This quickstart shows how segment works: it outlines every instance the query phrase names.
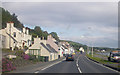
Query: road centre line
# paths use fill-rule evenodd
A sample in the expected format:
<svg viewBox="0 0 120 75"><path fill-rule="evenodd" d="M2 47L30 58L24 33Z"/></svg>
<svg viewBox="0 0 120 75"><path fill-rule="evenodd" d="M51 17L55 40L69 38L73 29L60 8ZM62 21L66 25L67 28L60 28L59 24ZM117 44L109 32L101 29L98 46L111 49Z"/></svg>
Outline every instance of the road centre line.
<svg viewBox="0 0 120 75"><path fill-rule="evenodd" d="M76 64L77 66L78 68L78 64Z"/></svg>
<svg viewBox="0 0 120 75"><path fill-rule="evenodd" d="M78 61L80 56L79 56L76 61L76 65L78 68L78 70L81 74L82 72L79 67L78 65Z"/></svg>
<svg viewBox="0 0 120 75"><path fill-rule="evenodd" d="M120 73L120 72L113 69L105 66L102 64L97 63L87 58L86 56L84 57L88 59L86 60L88 60L96 64L108 69L116 72Z"/></svg>
<svg viewBox="0 0 120 75"><path fill-rule="evenodd" d="M78 66L78 69L81 74L82 72Z"/></svg>

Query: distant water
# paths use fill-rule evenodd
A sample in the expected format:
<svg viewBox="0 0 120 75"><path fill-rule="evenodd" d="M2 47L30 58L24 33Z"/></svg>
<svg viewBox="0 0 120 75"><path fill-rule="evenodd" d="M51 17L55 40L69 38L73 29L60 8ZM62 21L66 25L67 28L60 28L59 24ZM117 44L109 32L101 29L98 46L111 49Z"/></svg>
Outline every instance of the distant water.
<svg viewBox="0 0 120 75"><path fill-rule="evenodd" d="M109 52L105 52L103 53L96 53L99 54L108 56L109 54Z"/></svg>

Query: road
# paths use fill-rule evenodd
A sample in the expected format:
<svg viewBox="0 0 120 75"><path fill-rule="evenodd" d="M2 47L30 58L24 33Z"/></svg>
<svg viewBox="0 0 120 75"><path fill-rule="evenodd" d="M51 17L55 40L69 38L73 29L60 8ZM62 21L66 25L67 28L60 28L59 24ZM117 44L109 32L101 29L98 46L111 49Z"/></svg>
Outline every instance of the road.
<svg viewBox="0 0 120 75"><path fill-rule="evenodd" d="M40 70L34 72L37 73L119 73L117 72L116 71L106 67L102 65L96 63L86 58L85 54L77 54L74 56L75 60L76 61L67 61L63 60L63 61L52 65L44 68Z"/></svg>

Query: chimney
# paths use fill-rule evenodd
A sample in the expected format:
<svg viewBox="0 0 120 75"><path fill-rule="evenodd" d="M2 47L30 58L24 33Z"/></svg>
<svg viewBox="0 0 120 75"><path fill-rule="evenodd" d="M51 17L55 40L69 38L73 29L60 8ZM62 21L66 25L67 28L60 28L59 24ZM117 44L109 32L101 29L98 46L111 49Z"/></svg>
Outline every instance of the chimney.
<svg viewBox="0 0 120 75"><path fill-rule="evenodd" d="M14 23L12 22L8 22L7 24L7 28L11 28L14 27Z"/></svg>
<svg viewBox="0 0 120 75"><path fill-rule="evenodd" d="M26 28L26 34L29 35L29 30L30 29Z"/></svg>
<svg viewBox="0 0 120 75"><path fill-rule="evenodd" d="M37 37L38 39L38 36Z"/></svg>
<svg viewBox="0 0 120 75"><path fill-rule="evenodd" d="M52 35L50 33L47 38L48 39L52 39Z"/></svg>
<svg viewBox="0 0 120 75"><path fill-rule="evenodd" d="M23 33L27 32L26 31L25 27L24 29L23 27Z"/></svg>
<svg viewBox="0 0 120 75"><path fill-rule="evenodd" d="M43 40L45 40L43 36L42 39Z"/></svg>

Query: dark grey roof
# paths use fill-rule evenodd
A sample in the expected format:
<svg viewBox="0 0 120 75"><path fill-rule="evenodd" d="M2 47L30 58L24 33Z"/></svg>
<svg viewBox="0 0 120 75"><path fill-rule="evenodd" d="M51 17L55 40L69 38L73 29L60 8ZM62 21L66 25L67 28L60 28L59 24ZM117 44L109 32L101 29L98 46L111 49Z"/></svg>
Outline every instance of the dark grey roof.
<svg viewBox="0 0 120 75"><path fill-rule="evenodd" d="M68 48L63 45L62 46L66 49Z"/></svg>
<svg viewBox="0 0 120 75"><path fill-rule="evenodd" d="M53 51L51 52L57 53L57 52L54 48L49 45L51 44L46 44L49 49Z"/></svg>
<svg viewBox="0 0 120 75"><path fill-rule="evenodd" d="M46 47L43 43L40 43L44 48L50 52L53 52L51 50Z"/></svg>
<svg viewBox="0 0 120 75"><path fill-rule="evenodd" d="M56 42L54 43L58 45L60 43Z"/></svg>
<svg viewBox="0 0 120 75"><path fill-rule="evenodd" d="M9 33L5 32L16 42L18 42L15 38L14 40L14 36L13 38Z"/></svg>

